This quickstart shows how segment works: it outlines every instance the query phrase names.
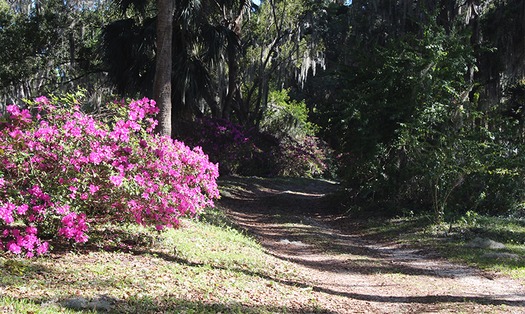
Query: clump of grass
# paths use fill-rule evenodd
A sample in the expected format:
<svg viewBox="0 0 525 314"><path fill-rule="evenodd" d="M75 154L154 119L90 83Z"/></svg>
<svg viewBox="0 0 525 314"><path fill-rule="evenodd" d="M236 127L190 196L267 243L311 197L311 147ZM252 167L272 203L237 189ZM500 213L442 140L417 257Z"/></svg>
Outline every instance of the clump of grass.
<svg viewBox="0 0 525 314"><path fill-rule="evenodd" d="M460 217L457 221L449 226L448 230L450 240L441 242L439 246L441 252L452 258L489 270L501 272L516 278L525 278L525 220L507 217L495 217L479 215L473 212L467 212L464 216ZM475 237L479 237L493 240L504 244L506 249L494 250L468 247L468 243ZM503 253L501 258L494 257L492 253ZM515 256L515 258L509 258L504 256Z"/></svg>

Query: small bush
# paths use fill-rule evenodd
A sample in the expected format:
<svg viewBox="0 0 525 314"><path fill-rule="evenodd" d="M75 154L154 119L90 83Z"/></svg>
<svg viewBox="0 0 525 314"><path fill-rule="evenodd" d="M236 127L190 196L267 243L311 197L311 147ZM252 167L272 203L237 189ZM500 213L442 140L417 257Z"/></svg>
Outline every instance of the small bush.
<svg viewBox="0 0 525 314"><path fill-rule="evenodd" d="M284 176L301 177L320 177L326 174L328 167L327 163L331 152L327 145L317 137L313 136L306 136L301 138L283 137L280 142L279 151L280 152L278 164L279 173Z"/></svg>
<svg viewBox="0 0 525 314"><path fill-rule="evenodd" d="M213 162L219 163L221 174L226 175L232 174L266 176L300 176L309 177L322 175L327 171L328 148L317 137L309 136L298 138L287 136L278 137L270 133L258 131L254 128L247 128L223 119L203 118L190 123L178 122L178 137L191 146L200 146Z"/></svg>
<svg viewBox="0 0 525 314"><path fill-rule="evenodd" d="M111 219L155 226L159 229L178 226L180 216L192 216L198 214L204 207L213 205L213 199L219 196L216 181L218 174L217 165L211 163L200 148L190 149L181 142L152 134L157 123L152 117L158 112L154 101L147 99L116 102L108 105L109 112L98 117L86 114L81 109L81 103L71 96L53 99L41 97L27 103L26 109L13 104L7 107L7 111L0 119L0 250L7 250L16 254L25 253L29 257L47 252L49 244L43 240L60 236L75 242L87 242L90 223L94 223L96 217L103 216Z"/></svg>
<svg viewBox="0 0 525 314"><path fill-rule="evenodd" d="M177 136L190 146L197 147L201 147L209 155L211 160L219 163L221 174L232 174L239 173L239 168L247 161L251 159L258 150L252 138L251 130L242 127L224 119L214 119L205 117L192 122L178 121Z"/></svg>

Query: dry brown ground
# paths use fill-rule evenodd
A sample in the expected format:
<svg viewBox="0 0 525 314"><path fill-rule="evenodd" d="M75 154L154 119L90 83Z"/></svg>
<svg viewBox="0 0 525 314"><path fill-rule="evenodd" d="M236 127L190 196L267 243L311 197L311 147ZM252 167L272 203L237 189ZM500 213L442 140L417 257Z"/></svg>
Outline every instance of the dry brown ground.
<svg viewBox="0 0 525 314"><path fill-rule="evenodd" d="M237 224L255 236L271 255L294 263L301 277L307 278L305 284L312 287L319 306L334 313L525 313L525 293L524 282L450 262L435 255L402 246L393 241L364 238L354 222L330 213L329 203L323 198L325 194L335 190L337 186L331 182L312 180L297 184L293 181L250 178L233 178L224 180L227 187L220 204Z"/></svg>

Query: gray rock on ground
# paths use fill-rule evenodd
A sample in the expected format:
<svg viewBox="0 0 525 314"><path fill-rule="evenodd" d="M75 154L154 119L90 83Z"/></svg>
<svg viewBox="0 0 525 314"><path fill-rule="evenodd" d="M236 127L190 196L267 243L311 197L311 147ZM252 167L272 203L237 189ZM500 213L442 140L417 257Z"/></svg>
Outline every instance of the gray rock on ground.
<svg viewBox="0 0 525 314"><path fill-rule="evenodd" d="M101 295L91 301L85 298L81 297L76 297L65 300L63 304L67 308L75 310L91 310L104 311L108 312L112 310L115 300L107 295Z"/></svg>
<svg viewBox="0 0 525 314"><path fill-rule="evenodd" d="M465 245L468 247L474 248L493 249L504 249L507 247L502 243L498 242L488 239L477 237Z"/></svg>
<svg viewBox="0 0 525 314"><path fill-rule="evenodd" d="M67 308L75 310L82 310L87 309L87 305L89 302L86 298L80 297L73 297L75 298L71 298L64 301L64 306Z"/></svg>

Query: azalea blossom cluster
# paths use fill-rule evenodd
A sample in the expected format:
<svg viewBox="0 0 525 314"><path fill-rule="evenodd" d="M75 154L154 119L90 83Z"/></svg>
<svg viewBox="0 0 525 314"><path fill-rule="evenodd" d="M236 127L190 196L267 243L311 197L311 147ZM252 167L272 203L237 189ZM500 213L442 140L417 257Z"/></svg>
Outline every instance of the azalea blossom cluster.
<svg viewBox="0 0 525 314"><path fill-rule="evenodd" d="M7 106L7 111L0 119L0 250L28 256L40 255L48 251L50 245L44 240L54 237L63 237L74 242L87 242L90 223L100 216L147 225L154 225L159 229L178 226L180 216L195 216L207 206L213 206L213 200L219 196L216 180L218 176L218 165L211 163L199 147L191 149L182 143L153 133L157 122L153 117L158 111L153 100L146 99L116 102L108 105L110 112L98 117L84 113L79 102L72 97L49 99L43 96L27 103L25 107L14 105Z"/></svg>

